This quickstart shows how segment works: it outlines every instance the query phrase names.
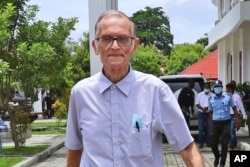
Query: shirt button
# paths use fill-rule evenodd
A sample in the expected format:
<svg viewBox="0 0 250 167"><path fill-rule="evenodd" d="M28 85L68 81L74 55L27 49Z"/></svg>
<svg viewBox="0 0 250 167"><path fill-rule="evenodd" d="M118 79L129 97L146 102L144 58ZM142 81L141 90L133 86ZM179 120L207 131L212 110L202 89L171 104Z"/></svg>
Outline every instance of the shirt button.
<svg viewBox="0 0 250 167"><path fill-rule="evenodd" d="M115 145L119 145L120 143L119 139L115 139L114 142Z"/></svg>
<svg viewBox="0 0 250 167"><path fill-rule="evenodd" d="M115 162L115 166L118 166L119 164L119 162Z"/></svg>
<svg viewBox="0 0 250 167"><path fill-rule="evenodd" d="M112 87L110 88L115 89L116 87L116 85L112 85Z"/></svg>
<svg viewBox="0 0 250 167"><path fill-rule="evenodd" d="M113 101L113 104L117 104L117 101Z"/></svg>

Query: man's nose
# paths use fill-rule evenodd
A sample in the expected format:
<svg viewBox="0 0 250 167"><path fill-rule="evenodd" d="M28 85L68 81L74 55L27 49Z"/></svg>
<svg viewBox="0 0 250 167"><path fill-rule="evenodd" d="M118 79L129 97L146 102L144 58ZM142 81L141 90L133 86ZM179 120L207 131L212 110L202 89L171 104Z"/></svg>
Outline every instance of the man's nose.
<svg viewBox="0 0 250 167"><path fill-rule="evenodd" d="M112 44L111 47L119 47L119 45L117 39L114 39Z"/></svg>

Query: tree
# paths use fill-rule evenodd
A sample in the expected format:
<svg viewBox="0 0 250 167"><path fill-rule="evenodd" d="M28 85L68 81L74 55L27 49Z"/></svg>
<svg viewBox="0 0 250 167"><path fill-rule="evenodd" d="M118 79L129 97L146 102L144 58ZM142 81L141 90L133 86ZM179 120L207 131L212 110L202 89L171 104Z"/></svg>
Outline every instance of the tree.
<svg viewBox="0 0 250 167"><path fill-rule="evenodd" d="M170 58L167 65L167 74L177 74L186 68L202 58L207 55L208 55L209 51L203 52L204 48L203 45L197 44L191 44L185 43L183 44L179 44L174 46L172 50Z"/></svg>
<svg viewBox="0 0 250 167"><path fill-rule="evenodd" d="M1 86L0 92L1 94L1 102L0 100L1 112L2 110L5 112L0 114L4 114L7 111L10 116L10 120L15 120L15 114L13 114L13 110L9 107L9 103L8 102L10 98L10 72L9 63L2 58L4 57L0 57L0 72L1 78L0 76ZM0 55L3 55L4 51L5 53L7 49L6 44L10 35L9 25L11 24L11 18L14 14L14 7L11 3L7 3L3 6L0 2L0 23L1 21L0 28ZM12 137L16 147L17 149L19 145L16 131L15 121L11 124L10 125L12 130Z"/></svg>
<svg viewBox="0 0 250 167"><path fill-rule="evenodd" d="M8 63L10 68L13 70L11 77L13 81L19 82L25 95L25 102L21 105L18 106L18 110L28 112L32 110L30 104L37 100L38 89L41 88L57 87L61 85L62 81L61 75L63 74L65 67L67 67L69 59L72 57L66 45L71 30L74 30L74 26L77 21L77 18L72 18L66 19L59 17L55 23L36 20L36 13L38 10L38 5L29 6L25 3L29 0L3 0L0 4L0 9L4 8L8 8L8 2L13 2L13 6L15 7L15 13L10 16L10 21L2 22L6 24L6 32L0 30L0 36L7 36L4 34L8 34L8 38L3 41L1 39L1 50L0 59ZM15 143L15 149L19 148L16 130L15 109L7 108L11 118L11 130L13 135L13 139ZM29 102L27 97L31 100Z"/></svg>
<svg viewBox="0 0 250 167"><path fill-rule="evenodd" d="M145 46L143 45L139 45L139 46L136 53L135 54L131 59L131 65L133 68L134 69L143 72L152 74L156 76L158 76L162 75L161 67L164 67L167 61L166 55L165 57L162 52L157 49L154 45L149 45Z"/></svg>
<svg viewBox="0 0 250 167"><path fill-rule="evenodd" d="M37 100L37 91L34 92L34 88L49 87L56 87L61 84L61 75L68 62L71 55L65 44L69 35L71 30L74 30L74 26L77 21L77 18L72 18L66 19L59 17L55 23L36 20L36 14L39 9L37 5L26 5L26 0L22 0L14 3L16 11L15 15L11 19L11 24L9 24L10 36L7 43L5 52L1 55L3 60L7 61L10 65L10 68L14 70L12 77L16 81L20 82L26 96L31 97L31 103Z"/></svg>
<svg viewBox="0 0 250 167"><path fill-rule="evenodd" d="M204 49L209 43L209 41L207 37L203 37L205 38L201 38L196 41L196 44L200 44L204 46ZM212 47L207 51L212 52L214 51L217 50L217 45L216 45Z"/></svg>
<svg viewBox="0 0 250 167"><path fill-rule="evenodd" d="M72 78L74 82L75 83L82 79L90 76L90 54L89 47L90 49L89 42L89 33L85 32L83 35L83 38L79 40L79 42L72 45L72 52L74 53L72 56L72 66L71 70L72 72L72 76L69 78Z"/></svg>
<svg viewBox="0 0 250 167"><path fill-rule="evenodd" d="M10 32L8 28L11 22L10 19L14 13L14 6L11 4L9 3L4 6L1 6L0 4L1 9L0 7L0 24L1 22L0 27L0 54L4 49L6 45L6 42L10 34Z"/></svg>
<svg viewBox="0 0 250 167"><path fill-rule="evenodd" d="M196 41L196 44L200 44L204 46L204 49L208 44L208 38L206 37L202 38L201 38Z"/></svg>
<svg viewBox="0 0 250 167"><path fill-rule="evenodd" d="M170 26L168 17L165 14L162 10L161 6L156 8L145 7L145 11L141 10L133 14L134 15L130 18L135 24L137 35L140 39L141 41L144 45L155 44L155 45L159 50L163 51L164 55L169 56L171 52L171 50L173 43L173 36L170 32Z"/></svg>

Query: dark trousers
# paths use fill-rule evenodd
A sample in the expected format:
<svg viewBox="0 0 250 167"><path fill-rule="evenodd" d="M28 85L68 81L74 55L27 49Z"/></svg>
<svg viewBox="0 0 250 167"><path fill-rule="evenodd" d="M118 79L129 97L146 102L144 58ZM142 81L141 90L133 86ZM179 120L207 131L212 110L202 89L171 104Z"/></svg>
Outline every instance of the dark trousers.
<svg viewBox="0 0 250 167"><path fill-rule="evenodd" d="M205 136L206 138L206 142L208 146L211 145L210 140L211 142L210 135L210 122L209 113L206 113L198 112L198 129L199 133L198 138L199 145L203 146L204 138Z"/></svg>
<svg viewBox="0 0 250 167"><path fill-rule="evenodd" d="M187 108L184 112L183 110L183 114L186 121L188 127L190 128L190 112Z"/></svg>
<svg viewBox="0 0 250 167"><path fill-rule="evenodd" d="M236 130L235 129L236 125L236 121L233 113L231 116L231 131L229 144L229 148L233 148L232 149L236 147L237 145Z"/></svg>
<svg viewBox="0 0 250 167"><path fill-rule="evenodd" d="M232 120L227 120L225 121L214 121L212 122L211 135L211 145L212 151L215 157L215 158L219 158L221 156L220 164L225 165L226 160L227 156L227 150L229 142L230 136L230 121ZM221 147L221 153L219 153L218 145L220 141Z"/></svg>

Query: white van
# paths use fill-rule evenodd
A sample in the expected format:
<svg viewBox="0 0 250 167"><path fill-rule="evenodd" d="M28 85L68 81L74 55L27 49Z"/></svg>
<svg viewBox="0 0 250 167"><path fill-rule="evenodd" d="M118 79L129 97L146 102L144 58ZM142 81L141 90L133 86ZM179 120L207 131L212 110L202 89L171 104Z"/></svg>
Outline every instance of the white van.
<svg viewBox="0 0 250 167"><path fill-rule="evenodd" d="M195 100L196 98L198 93L202 91L203 91L203 87L205 82L207 82L206 78L202 75L196 74L182 74L178 75L172 75L160 76L160 79L170 86L170 88L173 92L177 100L180 93L181 89L188 86L188 80L192 79L195 83L194 89L193 90L195 94ZM197 115L198 111L196 107L194 106L195 111L193 116L191 116L190 123L190 130L198 130L198 124Z"/></svg>

